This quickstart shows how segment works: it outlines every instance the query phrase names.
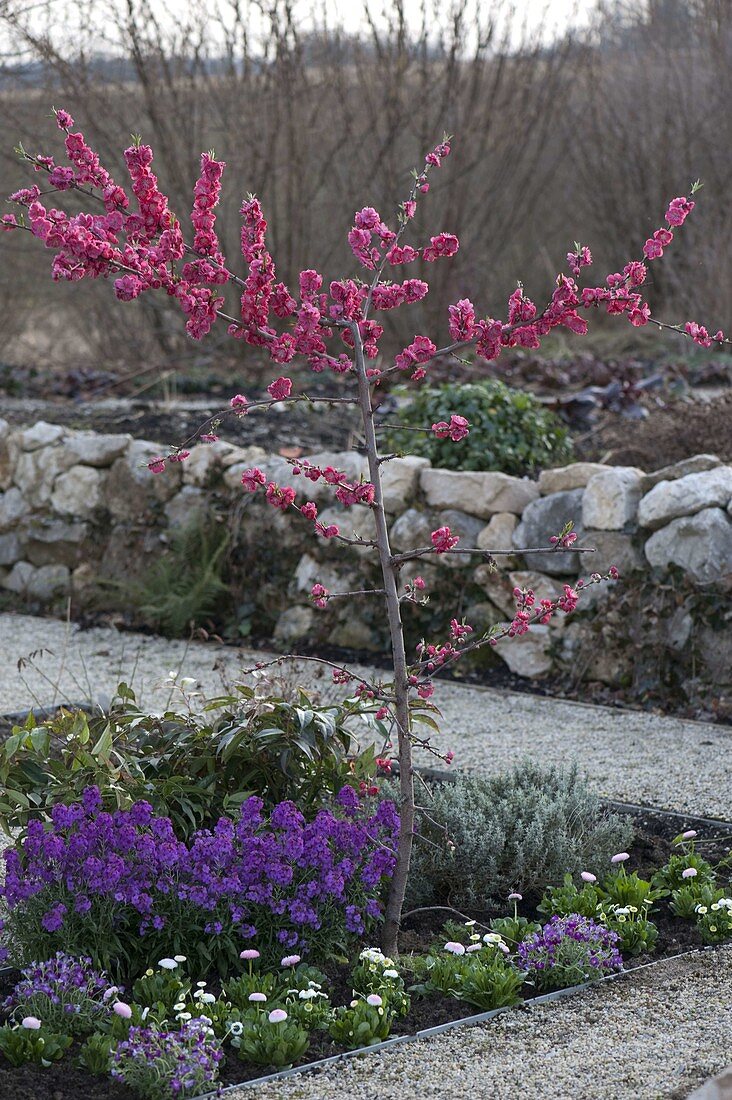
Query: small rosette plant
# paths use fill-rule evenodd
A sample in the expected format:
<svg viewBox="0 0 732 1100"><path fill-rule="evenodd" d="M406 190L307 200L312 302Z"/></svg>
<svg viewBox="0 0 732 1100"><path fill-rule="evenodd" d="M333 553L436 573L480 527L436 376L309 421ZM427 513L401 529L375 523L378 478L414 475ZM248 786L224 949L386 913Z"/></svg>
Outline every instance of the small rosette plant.
<svg viewBox="0 0 732 1100"><path fill-rule="evenodd" d="M96 1075L110 1075L112 1064L112 1057L116 1044L115 1038L108 1034L97 1032L88 1037L79 1052L78 1059L79 1065L89 1073Z"/></svg>
<svg viewBox="0 0 732 1100"><path fill-rule="evenodd" d="M333 1017L333 1009L328 994L324 991L319 983L311 982L305 989L289 989L285 998L284 1005L291 1020L309 1031L320 1030L327 1030Z"/></svg>
<svg viewBox="0 0 732 1100"><path fill-rule="evenodd" d="M520 999L519 993L524 980L523 976L510 961L508 948L497 933L487 933L483 938L466 946L458 941L448 941L441 951L433 951L428 956L414 959L412 964L418 983L411 987L412 991L427 996L437 994L458 999L485 1011L517 1004Z"/></svg>
<svg viewBox="0 0 732 1100"><path fill-rule="evenodd" d="M594 980L622 969L622 959L617 947L619 937L615 932L591 919L578 915L554 916L550 922L518 947L518 966L539 991L558 989Z"/></svg>
<svg viewBox="0 0 732 1100"><path fill-rule="evenodd" d="M504 917L494 919L491 923L491 931L499 936L510 945L516 946L530 935L540 930L542 925L518 914L518 903L523 900L523 896L515 891L508 895L508 900L513 902L514 914ZM471 925L476 922L467 922Z"/></svg>
<svg viewBox="0 0 732 1100"><path fill-rule="evenodd" d="M123 1082L144 1100L174 1100L211 1091L218 1077L220 1063L223 1055L207 1020L192 1019L177 1029L131 1027L127 1039L117 1044L112 1059L111 1077Z"/></svg>
<svg viewBox="0 0 732 1100"><path fill-rule="evenodd" d="M638 907L634 905L622 906L611 903L600 907L597 918L618 934L618 946L622 954L632 956L651 953L655 950L656 942L658 938L658 927L648 919L649 905Z"/></svg>
<svg viewBox="0 0 732 1100"><path fill-rule="evenodd" d="M309 1032L290 1016L284 1008L277 1008L270 1011L259 1011L254 1017L243 1022L243 1029L233 1042L238 1046L238 1055L241 1060L264 1066L271 1066L279 1069L288 1067L303 1057L309 1046Z"/></svg>
<svg viewBox="0 0 732 1100"><path fill-rule="evenodd" d="M405 983L396 966L395 961L376 948L366 948L359 954L359 962L352 972L352 984L354 993L364 996L374 993L380 995L390 1010L398 1016L405 1016L409 1011L410 999L405 989Z"/></svg>
<svg viewBox="0 0 732 1100"><path fill-rule="evenodd" d="M633 905L640 909L646 907L651 911L653 902L668 892L665 888L659 886L653 887L651 882L643 879L635 872L628 874L625 868L625 862L630 858L628 852L620 852L612 857L611 862L616 869L602 879L601 898L622 907Z"/></svg>
<svg viewBox="0 0 732 1100"><path fill-rule="evenodd" d="M601 907L602 894L595 875L590 872L584 872L582 887L576 885L571 874L565 874L562 885L548 888L537 908L538 912L548 917L555 916L566 916L577 914L593 920Z"/></svg>
<svg viewBox="0 0 732 1100"><path fill-rule="evenodd" d="M156 971L151 966L133 983L132 992L134 1000L164 1019L175 1004L189 997L191 992L191 985L182 968L187 961L186 956L178 955L172 957L163 957L158 962Z"/></svg>
<svg viewBox="0 0 732 1100"><path fill-rule="evenodd" d="M679 850L671 855L666 865L658 870L653 876L651 883L654 888L668 892L674 892L685 886L695 885L700 888L704 885L712 885L715 880L715 871L711 864L695 851L694 842L698 834L695 830L687 830L675 838L673 843Z"/></svg>
<svg viewBox="0 0 732 1100"><path fill-rule="evenodd" d="M697 919L697 927L704 942L708 944L715 944L724 942L732 938L732 897L725 896L720 892L715 892L714 899L706 903L702 900L695 908Z"/></svg>
<svg viewBox="0 0 732 1100"><path fill-rule="evenodd" d="M389 1037L394 1016L378 993L372 993L365 997L355 998L348 1007L337 1008L329 1029L329 1035L337 1042L349 1049L371 1046L384 1041Z"/></svg>
<svg viewBox="0 0 732 1100"><path fill-rule="evenodd" d="M58 1033L45 1029L38 1018L30 1016L24 1018L19 1025L13 1026L5 1025L0 1028L0 1054L13 1066L17 1068L27 1063L35 1063L47 1067L62 1058L72 1043L72 1038L69 1034Z"/></svg>

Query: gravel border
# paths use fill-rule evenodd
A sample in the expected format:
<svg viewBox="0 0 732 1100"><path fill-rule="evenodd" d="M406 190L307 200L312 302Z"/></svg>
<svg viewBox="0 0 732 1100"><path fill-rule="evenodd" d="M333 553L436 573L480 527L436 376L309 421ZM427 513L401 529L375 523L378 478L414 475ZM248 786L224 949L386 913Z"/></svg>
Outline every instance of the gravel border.
<svg viewBox="0 0 732 1100"><path fill-rule="evenodd" d="M500 1015L488 1024L455 1030L381 1054L366 1055L323 1072L307 1073L257 1087L257 1100L374 1100L406 1100L413 1097L464 1100L620 1100L679 1100L728 1064L732 1019L732 946L686 955L548 1005L522 1007ZM227 1093L228 1100L251 1100L252 1090L244 1088Z"/></svg>
<svg viewBox="0 0 732 1100"><path fill-rule="evenodd" d="M727 728L639 711L623 710L439 681L434 698L443 713L440 747L454 750L459 769L488 774L499 772L527 757L544 764L577 760L594 788L604 797L709 817L732 819L732 736ZM140 703L153 710L163 710L171 698L171 685L165 678L171 669L194 678L207 694L219 693L245 668L266 658L265 654L209 643L189 643L100 627L85 631L59 620L0 614L0 657L6 672L0 683L0 714L39 704L109 698L122 678L136 689ZM310 665L289 671L290 680L320 685L327 697L335 698L333 686ZM46 651L30 666L18 671L16 662L42 647ZM422 764L434 764L434 757L416 754Z"/></svg>

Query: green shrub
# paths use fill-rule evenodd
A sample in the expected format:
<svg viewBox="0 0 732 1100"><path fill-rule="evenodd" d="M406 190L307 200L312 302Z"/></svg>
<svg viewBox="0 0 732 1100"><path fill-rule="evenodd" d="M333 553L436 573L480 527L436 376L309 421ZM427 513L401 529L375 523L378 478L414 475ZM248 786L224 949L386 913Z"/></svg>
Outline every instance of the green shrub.
<svg viewBox="0 0 732 1100"><path fill-rule="evenodd" d="M258 794L270 806L289 798L306 806L336 793L346 782L354 785L375 775L375 752L371 745L361 752L354 730L355 724L383 740L382 724L370 718L369 705L354 698L336 704L319 705L301 689L292 700L258 694L248 687L238 686L236 695L211 700L202 716L172 712L153 716L140 709L129 686L121 684L111 713L91 716L81 711L62 711L60 716L37 726L32 716L0 745L0 824L5 828L24 826L31 817L46 817L54 804L78 801L85 787L98 786L106 809L127 808L134 800L149 800L156 813L171 817L179 836L184 838L197 828L210 825L223 814L232 814L249 795Z"/></svg>
<svg viewBox="0 0 732 1100"><path fill-rule="evenodd" d="M518 889L527 900L537 899L548 885L562 883L564 874L609 861L612 854L630 843L633 834L630 824L602 809L598 799L580 778L576 767L542 769L529 761L506 775L489 778L460 777L454 782L433 786L430 797L422 796L427 812L421 816L408 889L408 905L447 903L458 906L488 907L503 902L509 893Z"/></svg>
<svg viewBox="0 0 732 1100"><path fill-rule="evenodd" d="M510 388L498 380L492 379L470 384L452 383L420 390L397 414L400 424L417 427L450 420L451 413L463 416L471 423L468 437L456 443L448 439L439 439L434 434L391 429L386 436L386 447L395 450L404 450L429 459L433 466L456 470L496 470L515 475L529 474L542 467L562 465L572 459L572 444L567 430L555 414L548 410L530 393Z"/></svg>

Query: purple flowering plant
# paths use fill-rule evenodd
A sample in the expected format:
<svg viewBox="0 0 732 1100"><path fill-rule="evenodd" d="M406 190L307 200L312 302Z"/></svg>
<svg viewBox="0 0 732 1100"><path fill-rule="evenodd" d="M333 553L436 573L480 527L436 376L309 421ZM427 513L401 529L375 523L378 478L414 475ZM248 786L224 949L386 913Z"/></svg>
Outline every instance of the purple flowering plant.
<svg viewBox="0 0 732 1100"><path fill-rule="evenodd" d="M61 945L70 953L84 954L116 976L143 974L151 959L184 952L194 970L228 972L241 968L240 949L254 939L265 961L279 959L284 951L328 952L363 933L382 917L382 890L393 872L399 819L394 803L382 800L373 808L363 803L349 785L308 821L294 803L284 800L267 813L261 799L253 796L243 803L237 820L222 816L211 830L199 830L186 841L178 840L169 817L156 816L148 802L137 802L128 810L104 812L98 788L87 788L78 804L54 806L49 823L30 821L25 839L4 853L7 871L0 893L6 901L9 938L16 962L50 957Z"/></svg>
<svg viewBox="0 0 732 1100"><path fill-rule="evenodd" d="M153 1027L131 1027L128 1038L117 1045L112 1057L111 1076L131 1087L144 1100L175 1100L180 1097L193 1096L209 1091L216 1080L223 1054L206 1019L197 1018L186 1022L177 1030Z"/></svg>
<svg viewBox="0 0 732 1100"><path fill-rule="evenodd" d="M107 975L93 968L91 957L74 957L59 950L53 958L41 963L34 962L23 970L21 979L0 1007L16 1020L27 1017L37 1017L51 1030L73 1035L82 1035L92 1032L104 1018L110 1016L111 1004L118 991L112 984Z"/></svg>
<svg viewBox="0 0 732 1100"><path fill-rule="evenodd" d="M622 969L622 959L617 946L619 938L617 933L591 919L578 914L555 916L539 931L517 946L517 965L535 985L541 991L563 988L599 978Z"/></svg>

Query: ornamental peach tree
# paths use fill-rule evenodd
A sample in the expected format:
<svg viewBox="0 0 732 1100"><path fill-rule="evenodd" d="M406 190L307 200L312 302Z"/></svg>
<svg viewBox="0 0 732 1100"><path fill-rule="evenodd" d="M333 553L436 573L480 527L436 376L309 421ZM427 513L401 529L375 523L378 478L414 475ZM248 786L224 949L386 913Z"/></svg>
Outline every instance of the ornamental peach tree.
<svg viewBox="0 0 732 1100"><path fill-rule="evenodd" d="M429 177L452 152L449 137L427 154L390 226L372 206L358 211L347 239L361 274L325 283L314 268L300 272L296 290L279 281L266 241L267 224L258 198L249 195L241 205L243 275L237 274L222 252L215 226L225 163L204 152L190 215L191 236L173 213L152 169L153 151L137 139L124 153L131 195L111 177L65 110L56 110L56 121L65 138L66 165L19 148L19 155L45 180L45 191L37 184L9 196L24 212L2 217L3 229L28 231L53 251L52 279L112 278L116 298L124 303L155 291L169 295L183 311L187 334L199 341L222 321L231 337L264 351L279 368L298 359L313 372L335 371L353 385L349 396L315 397L293 392L292 378L282 373L267 387L269 398L251 402L241 392L231 398L228 415L242 416L281 401L353 405L360 417L369 475L355 482L335 468L292 459L292 474L302 482L303 493L272 481L257 466L243 472L243 491L263 494L270 505L311 525L315 537L366 548L378 556L382 587L350 593L331 592L319 583L312 587L312 602L321 609L336 598L369 596L383 601L388 622L393 673L388 680L367 680L339 664L331 667L336 683L351 683L391 731L399 767L400 823L395 866L384 921L383 946L388 955L395 952L416 824L412 753L415 744L450 763L453 754L436 746L416 726L435 731L432 677L470 651L527 633L532 626L573 610L586 587L617 577L616 568L566 586L559 600L538 599L532 590L514 589L516 608L511 622L478 634L470 624L453 617L448 639L421 642L411 659L404 649L403 608L426 600L424 581L404 566L430 556L476 554L493 565L501 552L463 547L447 525L432 531L430 543L399 554L392 553L382 493L382 467L396 455L382 453L374 410L374 392L394 375L406 375L414 385L424 380L433 362L471 348L477 362L495 362L505 347L539 348L542 339L556 327L585 335L590 314L599 310L621 315L637 328L652 323L684 333L702 347L729 342L721 331L712 336L695 321L677 327L654 320L642 292L648 278L648 264L660 259L696 203L682 196L669 204L664 223L644 244L641 255L597 285L580 286L581 273L592 264L590 249L577 243L567 255L568 273L559 273L549 301L539 309L519 284L508 299L505 319L481 317L467 297L447 307L448 339L441 347L421 333L389 363L379 348L384 331L378 315L424 298L430 288L424 279L390 277L419 259L425 265L451 258L460 248L457 236L443 231L423 243L407 241L418 203L430 189ZM307 492L308 482L324 481L342 507L371 510L375 537L348 536L333 522L324 523ZM456 414L423 429L458 442L471 430L466 418ZM43 201L49 195L73 190L88 200L89 212L70 214ZM532 554L578 551L571 521ZM168 462L184 462L189 453L180 445L150 463L151 473L163 475ZM237 316L225 312L224 287L235 288L240 299ZM213 443L221 419L205 423L194 438Z"/></svg>

